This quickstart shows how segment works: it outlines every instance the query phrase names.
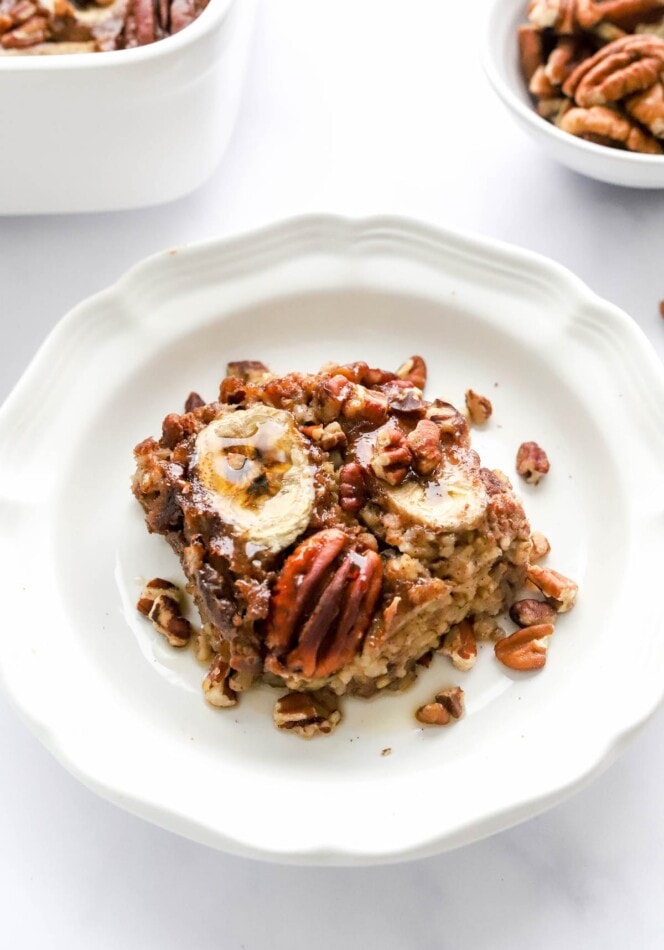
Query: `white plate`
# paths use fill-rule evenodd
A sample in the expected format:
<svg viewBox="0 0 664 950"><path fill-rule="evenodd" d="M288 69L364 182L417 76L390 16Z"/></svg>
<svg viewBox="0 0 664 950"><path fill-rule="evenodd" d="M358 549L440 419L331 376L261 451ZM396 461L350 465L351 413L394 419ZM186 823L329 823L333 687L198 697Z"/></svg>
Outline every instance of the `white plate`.
<svg viewBox="0 0 664 950"><path fill-rule="evenodd" d="M556 264L524 251L395 219L359 221L313 216L237 238L164 253L139 265L113 287L77 307L53 332L0 413L3 616L0 662L5 688L34 731L60 761L90 787L131 811L202 842L242 855L309 864L373 863L433 854L477 839L534 815L580 787L610 762L663 698L663 625L648 593L660 588L663 540L664 389L661 366L635 324ZM468 385L491 396L494 420L474 438L485 463L512 473L518 443L534 438L548 450L552 473L537 489L519 483L531 521L552 539L550 564L580 581L579 605L559 621L544 672L512 675L484 647L475 670L461 675L439 657L409 694L345 702L345 720L333 736L306 743L271 726L272 690L257 690L228 712L207 708L199 689L204 671L189 654L169 649L133 609L143 576L182 576L164 539L148 535L129 487L134 443L152 433L192 388L212 398L228 359L259 358L278 371L313 369L328 359L366 361L391 368L416 351L426 356L430 370L429 392L459 401ZM467 691L467 716L451 728L422 731L412 711L438 688L457 682Z"/></svg>

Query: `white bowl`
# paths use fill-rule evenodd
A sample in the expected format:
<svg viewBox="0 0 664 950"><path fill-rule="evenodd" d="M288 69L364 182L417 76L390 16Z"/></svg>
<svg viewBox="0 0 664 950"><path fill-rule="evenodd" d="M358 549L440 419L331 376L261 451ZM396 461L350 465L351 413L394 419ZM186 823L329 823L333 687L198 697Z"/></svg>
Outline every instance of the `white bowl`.
<svg viewBox="0 0 664 950"><path fill-rule="evenodd" d="M575 171L604 182L638 188L664 188L664 156L639 154L594 144L560 130L537 114L520 71L517 38L517 27L526 21L526 0L493 0L486 23L482 51L484 69L492 86L519 125L557 160Z"/></svg>
<svg viewBox="0 0 664 950"><path fill-rule="evenodd" d="M175 199L193 190L210 175L223 153L235 120L244 73L255 0L213 0L195 21L179 33L141 48L88 54L0 57L0 127L3 131L0 152L0 215L113 210L151 205Z"/></svg>
<svg viewBox="0 0 664 950"><path fill-rule="evenodd" d="M119 283L76 307L53 332L0 412L0 568L3 590L0 680L27 722L58 759L92 789L135 813L205 843L240 854L298 863L365 864L430 855L477 839L534 815L583 786L616 756L661 701L664 690L664 630L654 602L664 560L660 479L664 464L664 384L661 364L635 324L557 264L522 250L393 218L359 221L315 216L279 224L249 235L161 254L137 266ZM494 419L472 439L486 464L514 473L516 446L535 437L547 449L552 466L546 482L537 487L517 482L531 520L553 543L549 563L580 582L579 602L557 625L544 671L515 675L495 661L490 643L482 648L475 669L464 675L438 656L407 694L344 701L344 720L332 736L308 742L275 731L270 715L276 692L268 687L248 692L231 711L212 710L201 697L202 668L190 653L170 648L134 609L143 576L182 578L178 562L163 537L147 535L141 510L130 492L133 445L153 432L192 388L212 399L227 359L258 358L279 371L314 369L327 360L362 360L391 368L415 351L425 354L431 371L427 392L460 401L467 386L491 395ZM449 728L422 730L412 712L440 689L459 682L466 692L466 714Z"/></svg>

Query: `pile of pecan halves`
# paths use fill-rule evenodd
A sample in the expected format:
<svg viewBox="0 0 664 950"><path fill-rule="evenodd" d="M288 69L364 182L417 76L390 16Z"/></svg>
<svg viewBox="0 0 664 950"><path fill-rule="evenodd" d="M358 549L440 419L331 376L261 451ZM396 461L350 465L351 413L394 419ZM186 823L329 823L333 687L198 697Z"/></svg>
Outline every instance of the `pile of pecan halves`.
<svg viewBox="0 0 664 950"><path fill-rule="evenodd" d="M664 150L664 0L531 0L528 4L528 24L520 26L518 35L521 68L539 114L566 132L598 144L647 154L662 154Z"/></svg>
<svg viewBox="0 0 664 950"><path fill-rule="evenodd" d="M77 0L73 4L67 0L0 0L0 55L21 54L37 55L109 51L146 45L178 32L195 20L207 5L208 0Z"/></svg>

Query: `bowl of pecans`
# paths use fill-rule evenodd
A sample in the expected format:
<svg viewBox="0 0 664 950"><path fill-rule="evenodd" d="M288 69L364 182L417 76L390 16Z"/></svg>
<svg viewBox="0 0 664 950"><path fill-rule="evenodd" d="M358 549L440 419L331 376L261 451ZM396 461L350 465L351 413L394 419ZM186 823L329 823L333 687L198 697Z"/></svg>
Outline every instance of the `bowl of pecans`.
<svg viewBox="0 0 664 950"><path fill-rule="evenodd" d="M162 0L158 3L133 0L0 0L0 127L7 130L0 156L0 214L64 213L126 209L157 204L183 196L198 186L212 173L230 136L237 111L253 17L254 0Z"/></svg>
<svg viewBox="0 0 664 950"><path fill-rule="evenodd" d="M664 188L664 0L495 0L488 19L483 51L484 68L491 85L522 128L531 135L559 161L578 172L601 181L637 188Z"/></svg>

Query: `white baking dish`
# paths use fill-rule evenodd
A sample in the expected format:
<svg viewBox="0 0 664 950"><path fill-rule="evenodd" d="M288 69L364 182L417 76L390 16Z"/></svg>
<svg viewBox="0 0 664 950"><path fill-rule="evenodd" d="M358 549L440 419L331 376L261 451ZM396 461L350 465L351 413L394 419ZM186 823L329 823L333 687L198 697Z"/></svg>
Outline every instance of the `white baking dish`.
<svg viewBox="0 0 664 950"><path fill-rule="evenodd" d="M0 214L20 214L113 210L151 205L175 199L192 191L212 173L229 139L238 106L256 0L212 0L197 20L179 33L144 47L110 52L0 57L0 128L3 132L0 153Z"/></svg>

